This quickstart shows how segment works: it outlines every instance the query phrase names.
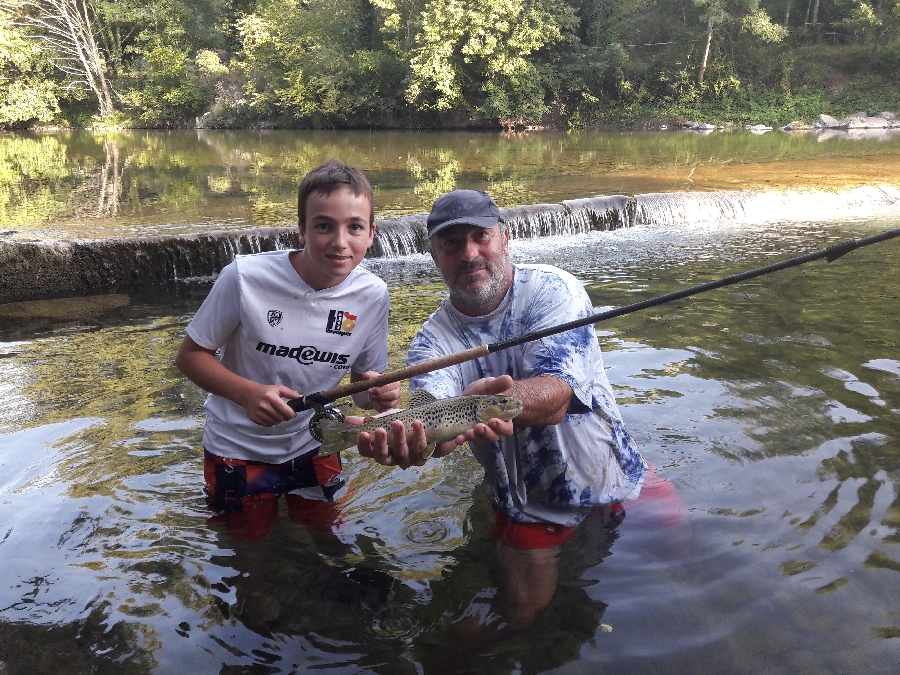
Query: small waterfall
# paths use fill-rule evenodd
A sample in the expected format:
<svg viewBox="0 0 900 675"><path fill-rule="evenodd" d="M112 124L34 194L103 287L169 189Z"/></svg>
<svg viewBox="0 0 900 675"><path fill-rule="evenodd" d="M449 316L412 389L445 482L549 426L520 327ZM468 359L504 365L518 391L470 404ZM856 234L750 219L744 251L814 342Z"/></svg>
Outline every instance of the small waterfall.
<svg viewBox="0 0 900 675"><path fill-rule="evenodd" d="M594 230L608 230L633 225L633 198L614 196L563 202L563 204L540 204L501 208L501 213L509 229L512 238L524 239L555 235L560 236L581 234ZM428 245L426 225L427 214L422 213L385 220L376 220L378 228L373 246L368 257L397 257L427 251Z"/></svg>
<svg viewBox="0 0 900 675"><path fill-rule="evenodd" d="M377 228L374 242L366 257L399 257L427 251L427 234L426 225L427 213L404 216L394 219L376 219Z"/></svg>
<svg viewBox="0 0 900 675"><path fill-rule="evenodd" d="M754 224L782 221L798 222L802 221L831 220L849 216L865 217L900 207L900 187L891 185L860 187L848 190L834 191L815 189L779 191L762 191L662 193L643 194L635 196L635 214L633 224L646 225L668 225L710 223Z"/></svg>
<svg viewBox="0 0 900 675"><path fill-rule="evenodd" d="M75 241L0 241L0 302L103 291L140 284L213 275L240 254L299 247L296 228L262 228L251 230L190 235ZM606 196L564 201L560 204L539 204L500 209L513 238L573 235L635 226L690 227L699 224L750 224L785 221L825 221L848 217L867 217L900 211L900 185L880 185L833 191L817 189L777 191L688 192ZM422 213L376 220L377 234L368 257L398 257L427 251L426 214Z"/></svg>
<svg viewBox="0 0 900 675"><path fill-rule="evenodd" d="M608 196L564 201L563 204L573 221L579 222L579 227L584 231L597 230L605 231L634 226L635 220L637 198L620 195Z"/></svg>

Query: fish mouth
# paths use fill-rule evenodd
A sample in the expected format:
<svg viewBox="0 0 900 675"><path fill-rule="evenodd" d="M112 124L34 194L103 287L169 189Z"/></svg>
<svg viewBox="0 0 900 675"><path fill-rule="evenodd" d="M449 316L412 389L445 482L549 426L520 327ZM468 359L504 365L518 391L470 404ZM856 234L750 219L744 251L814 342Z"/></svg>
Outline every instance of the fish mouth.
<svg viewBox="0 0 900 675"><path fill-rule="evenodd" d="M504 411L512 417L519 415L524 409L524 404L520 401L516 401L505 406Z"/></svg>
<svg viewBox="0 0 900 675"><path fill-rule="evenodd" d="M488 418L512 419L521 413L525 407L521 400L510 397L505 397L501 400L496 402L485 410L486 416Z"/></svg>

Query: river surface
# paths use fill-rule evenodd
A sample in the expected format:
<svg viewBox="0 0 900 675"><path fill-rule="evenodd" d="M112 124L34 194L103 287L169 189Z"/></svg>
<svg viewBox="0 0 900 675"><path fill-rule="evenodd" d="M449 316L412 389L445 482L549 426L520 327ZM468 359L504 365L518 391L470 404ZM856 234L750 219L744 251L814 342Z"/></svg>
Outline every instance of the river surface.
<svg viewBox="0 0 900 675"><path fill-rule="evenodd" d="M626 420L649 461L672 483L688 514L674 525L667 514L635 506L615 531L589 526L563 552L561 588L533 630L485 649L466 649L443 640L451 623L484 607L496 590L494 559L480 469L467 451L406 471L386 469L344 452L351 485L341 498L343 522L331 538L314 537L283 511L266 539L249 542L234 538L206 512L201 495L202 394L171 365L185 326L209 287L200 282L117 295L6 305L0 347L0 662L4 673L288 673L322 668L338 672L425 673L897 673L900 645L900 354L898 326L900 248L895 240L856 251L833 263L814 263L597 325L606 363ZM598 309L619 306L894 226L896 222L665 229L641 227L580 237L514 242L515 260L557 263L583 279ZM425 256L365 263L387 279L393 296L391 365L400 365L408 338L444 293Z"/></svg>
<svg viewBox="0 0 900 675"><path fill-rule="evenodd" d="M253 540L233 536L203 505L201 447L203 394L172 366L185 327L210 288L205 278L102 295L0 304L0 674L277 673L581 673L729 675L895 674L900 670L900 279L900 238L856 250L834 262L819 261L596 325L607 369L626 421L644 454L684 504L683 518L664 502L633 505L618 528L590 520L562 551L560 584L552 603L532 629L484 648L456 644L447 634L456 621L483 612L496 592L497 572L481 469L466 450L406 471L382 467L343 452L350 485L340 496L341 521L331 534L311 531L282 511L266 536ZM600 312L899 226L900 217L827 222L681 223L512 242L514 262L547 262L567 269L582 280ZM399 368L411 337L445 293L426 255L364 261L387 281L392 296L390 366ZM419 212L428 200L410 195L409 174L398 172L395 205ZM579 197L560 188L516 204ZM801 157L779 160L770 149L771 176ZM809 171L833 160L819 156ZM747 134L741 142L772 142Z"/></svg>
<svg viewBox="0 0 900 675"><path fill-rule="evenodd" d="M325 158L336 157L363 167L375 189L377 215L383 216L428 211L435 197L454 188L487 189L502 207L605 195L682 191L753 190L811 187L834 189L898 182L900 171L900 131L796 133L772 132L760 135L737 129L730 132L547 132L519 134L454 132L140 131L97 133L83 131L0 135L0 237L8 239L93 238L189 233L291 225L296 222L296 188L304 174Z"/></svg>

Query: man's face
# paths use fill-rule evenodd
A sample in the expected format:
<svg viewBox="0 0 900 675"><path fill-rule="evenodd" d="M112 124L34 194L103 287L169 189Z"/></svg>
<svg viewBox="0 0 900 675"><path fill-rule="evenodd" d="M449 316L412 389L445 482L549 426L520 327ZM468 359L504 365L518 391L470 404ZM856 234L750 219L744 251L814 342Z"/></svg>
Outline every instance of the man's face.
<svg viewBox="0 0 900 675"><path fill-rule="evenodd" d="M475 316L487 314L497 308L511 285L512 271L508 248L508 232L499 224L490 229L464 224L457 224L440 231L431 238L431 254L450 292L451 300L456 308L465 314Z"/></svg>

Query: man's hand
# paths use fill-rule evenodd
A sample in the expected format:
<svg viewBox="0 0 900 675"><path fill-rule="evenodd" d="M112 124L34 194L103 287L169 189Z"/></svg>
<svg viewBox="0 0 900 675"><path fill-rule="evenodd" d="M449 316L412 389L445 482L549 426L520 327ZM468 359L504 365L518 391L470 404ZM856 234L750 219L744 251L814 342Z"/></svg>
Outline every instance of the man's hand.
<svg viewBox="0 0 900 675"><path fill-rule="evenodd" d="M508 376L502 376L498 378L486 378L473 382L463 393L484 393L503 394L523 401L524 409L514 420L516 426L527 427L558 424L564 419L574 394L569 384L554 375L541 375L533 378L514 380ZM502 385L507 388L501 390Z"/></svg>
<svg viewBox="0 0 900 675"><path fill-rule="evenodd" d="M479 444L490 444L498 442L501 436L510 436L513 432L513 421L494 418L485 423L479 423L473 428L458 436L453 440L438 445L435 450L434 456L445 456L460 446L468 442ZM463 395L502 395L513 385L513 380L508 374L498 377L489 377L474 381L464 389Z"/></svg>
<svg viewBox="0 0 900 675"><path fill-rule="evenodd" d="M501 395L506 393L513 384L513 380L511 376L507 375L503 375L499 377L489 377L477 380L468 385L463 391L463 395Z"/></svg>
<svg viewBox="0 0 900 675"><path fill-rule="evenodd" d="M486 423L479 423L464 433L459 435L454 440L437 445L433 455L439 457L446 456L465 443L470 442L477 444L492 444L498 442L501 437L512 435L514 428L512 420L504 420L493 418Z"/></svg>
<svg viewBox="0 0 900 675"><path fill-rule="evenodd" d="M411 466L421 466L427 461L423 454L428 444L422 423L417 420L412 423L411 434L409 440L403 422L396 420L392 423L390 431L383 429L377 429L372 433L361 433L358 444L358 449L361 455L373 459L380 464L388 466L398 466L405 469ZM487 423L479 423L454 439L438 445L434 452L434 456L445 456L460 446L468 442L484 444L496 443L503 436L510 436L513 432L513 424L511 420L490 419ZM485 378L472 383L464 390L463 395L484 394L502 394L512 385L512 378L505 375L497 378ZM347 418L346 422L355 423L358 418ZM388 446L389 433L391 442Z"/></svg>

